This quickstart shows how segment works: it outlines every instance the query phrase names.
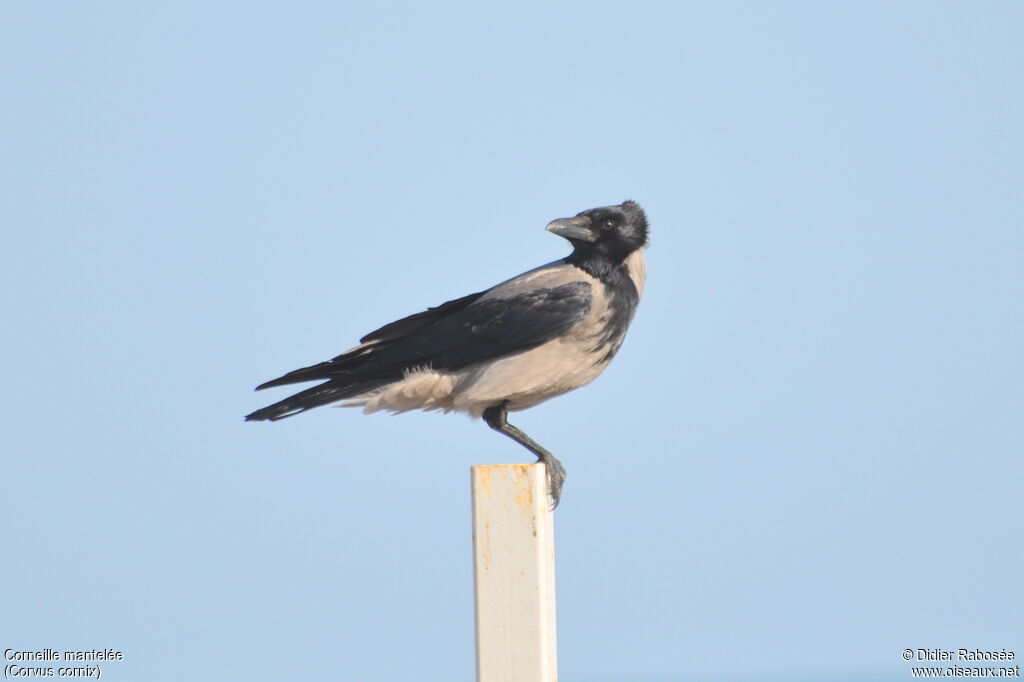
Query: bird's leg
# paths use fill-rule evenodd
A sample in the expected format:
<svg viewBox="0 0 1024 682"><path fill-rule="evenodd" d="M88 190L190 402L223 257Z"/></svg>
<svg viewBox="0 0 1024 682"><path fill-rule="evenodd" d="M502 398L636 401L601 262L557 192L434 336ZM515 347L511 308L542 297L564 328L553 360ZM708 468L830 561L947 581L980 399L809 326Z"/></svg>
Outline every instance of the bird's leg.
<svg viewBox="0 0 1024 682"><path fill-rule="evenodd" d="M537 456L539 461L545 464L549 494L552 501L552 510L557 507L560 500L561 492L566 475L566 470L556 457L533 440L518 428L508 423L507 418L507 400L497 405L486 409L483 413L483 418L490 428L500 432L518 442Z"/></svg>

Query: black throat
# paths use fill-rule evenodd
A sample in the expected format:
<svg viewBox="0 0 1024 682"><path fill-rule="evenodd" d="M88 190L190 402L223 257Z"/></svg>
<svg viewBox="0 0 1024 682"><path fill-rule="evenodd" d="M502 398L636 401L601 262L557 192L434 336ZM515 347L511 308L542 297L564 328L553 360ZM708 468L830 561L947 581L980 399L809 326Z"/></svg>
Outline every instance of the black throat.
<svg viewBox="0 0 1024 682"><path fill-rule="evenodd" d="M608 286L612 286L614 282L618 280L617 272L625 273L624 259L617 260L608 254L594 249L583 250L575 249L571 255L566 258L566 262L577 267L600 280Z"/></svg>

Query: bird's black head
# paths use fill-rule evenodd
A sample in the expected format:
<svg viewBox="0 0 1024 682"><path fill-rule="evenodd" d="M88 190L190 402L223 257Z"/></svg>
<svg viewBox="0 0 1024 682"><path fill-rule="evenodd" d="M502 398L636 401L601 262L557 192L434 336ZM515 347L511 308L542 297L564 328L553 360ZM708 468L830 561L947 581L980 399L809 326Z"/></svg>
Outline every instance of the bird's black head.
<svg viewBox="0 0 1024 682"><path fill-rule="evenodd" d="M633 252L647 245L648 223L643 209L635 201L626 201L619 205L591 209L581 212L574 217L556 220L548 224L547 230L565 238L574 246L574 257L596 257L609 260L612 265L618 265Z"/></svg>

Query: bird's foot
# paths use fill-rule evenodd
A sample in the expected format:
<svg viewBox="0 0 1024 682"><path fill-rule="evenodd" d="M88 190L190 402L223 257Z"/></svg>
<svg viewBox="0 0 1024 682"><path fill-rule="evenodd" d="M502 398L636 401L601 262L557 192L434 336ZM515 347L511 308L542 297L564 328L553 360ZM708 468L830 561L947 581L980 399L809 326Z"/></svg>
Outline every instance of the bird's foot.
<svg viewBox="0 0 1024 682"><path fill-rule="evenodd" d="M548 492L551 503L550 509L553 511L559 504L562 490L566 476L566 470L559 460L549 453L545 456L539 456L539 461L545 464Z"/></svg>
<svg viewBox="0 0 1024 682"><path fill-rule="evenodd" d="M555 509L559 503L562 489L566 475L566 470L557 458L530 438L521 430L507 422L507 412L508 400L490 407L483 411L482 417L489 427L500 432L518 442L537 456L539 461L545 464L548 492L551 502L551 510Z"/></svg>

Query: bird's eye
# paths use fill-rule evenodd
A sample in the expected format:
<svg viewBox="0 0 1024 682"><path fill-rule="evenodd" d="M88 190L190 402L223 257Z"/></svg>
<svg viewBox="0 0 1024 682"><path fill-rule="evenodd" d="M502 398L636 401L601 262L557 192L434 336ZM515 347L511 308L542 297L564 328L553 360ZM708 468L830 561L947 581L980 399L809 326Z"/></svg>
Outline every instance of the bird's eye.
<svg viewBox="0 0 1024 682"><path fill-rule="evenodd" d="M604 230L610 230L614 228L616 224L614 219L609 218L604 221L603 226Z"/></svg>

